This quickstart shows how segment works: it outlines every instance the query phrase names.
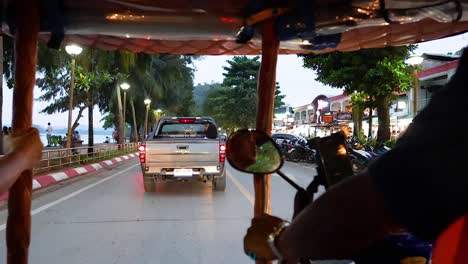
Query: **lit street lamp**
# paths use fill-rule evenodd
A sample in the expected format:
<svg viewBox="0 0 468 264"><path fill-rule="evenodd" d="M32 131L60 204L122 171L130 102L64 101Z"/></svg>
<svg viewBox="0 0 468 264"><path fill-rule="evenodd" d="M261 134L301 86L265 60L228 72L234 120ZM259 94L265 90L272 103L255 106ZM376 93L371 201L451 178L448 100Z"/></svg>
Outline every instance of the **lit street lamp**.
<svg viewBox="0 0 468 264"><path fill-rule="evenodd" d="M419 90L417 71L418 70L417 66L421 64L423 62L424 58L421 56L412 56L405 62L408 64L414 67L413 76L414 80L413 95L413 117L417 114L418 108L418 88Z"/></svg>
<svg viewBox="0 0 468 264"><path fill-rule="evenodd" d="M120 87L124 92L124 97L123 108L123 112L124 130L124 143L126 140L125 141L126 135L126 92L130 87L131 86L127 83L125 82L121 84L120 83Z"/></svg>
<svg viewBox="0 0 468 264"><path fill-rule="evenodd" d="M159 120L161 116L160 117L162 110L160 109L158 109L156 110L157 114L157 121L159 121Z"/></svg>
<svg viewBox="0 0 468 264"><path fill-rule="evenodd" d="M67 143L66 148L71 148L72 137L71 124L72 120L73 102L74 81L75 77L75 72L76 56L80 54L82 52L82 48L81 47L74 44L65 47L66 52L71 55L72 59L71 70L71 78L69 96L69 111L68 124L68 128Z"/></svg>
<svg viewBox="0 0 468 264"><path fill-rule="evenodd" d="M150 106L151 101L150 99L146 99L145 98L144 103L146 106L145 124L145 131L144 136L146 140L147 135L148 127L147 129L148 125L148 114Z"/></svg>

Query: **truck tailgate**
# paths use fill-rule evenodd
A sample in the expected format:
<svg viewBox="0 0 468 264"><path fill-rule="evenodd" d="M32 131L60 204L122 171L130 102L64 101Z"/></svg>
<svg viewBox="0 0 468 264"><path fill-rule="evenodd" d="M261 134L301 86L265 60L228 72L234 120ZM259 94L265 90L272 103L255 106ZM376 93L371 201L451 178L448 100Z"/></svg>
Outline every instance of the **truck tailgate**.
<svg viewBox="0 0 468 264"><path fill-rule="evenodd" d="M146 161L147 165L166 166L173 168L179 168L187 167L185 168L204 166L211 166L219 164L219 141L216 139L181 139L179 140L171 139L167 141L163 139L162 140L146 141Z"/></svg>

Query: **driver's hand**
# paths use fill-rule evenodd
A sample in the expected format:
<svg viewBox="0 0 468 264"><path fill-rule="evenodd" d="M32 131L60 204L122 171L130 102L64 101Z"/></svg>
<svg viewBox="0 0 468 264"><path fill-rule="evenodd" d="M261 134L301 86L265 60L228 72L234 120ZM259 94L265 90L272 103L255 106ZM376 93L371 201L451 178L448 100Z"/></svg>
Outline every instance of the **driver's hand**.
<svg viewBox="0 0 468 264"><path fill-rule="evenodd" d="M272 251L267 241L269 235L274 232L274 228L278 226L283 220L277 217L266 214L259 217L255 217L252 221L251 227L247 230L247 234L244 238L244 250L246 254L255 260L273 260L277 258Z"/></svg>

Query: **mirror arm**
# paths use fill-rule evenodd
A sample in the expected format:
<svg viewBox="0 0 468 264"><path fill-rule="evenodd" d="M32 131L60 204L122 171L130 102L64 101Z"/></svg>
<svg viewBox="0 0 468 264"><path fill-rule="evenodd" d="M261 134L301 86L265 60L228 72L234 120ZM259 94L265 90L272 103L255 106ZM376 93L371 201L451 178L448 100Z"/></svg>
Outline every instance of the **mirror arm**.
<svg viewBox="0 0 468 264"><path fill-rule="evenodd" d="M279 170L275 172L277 173L277 174L282 177L282 178L296 189L299 191L305 191L305 190L293 181L283 173Z"/></svg>

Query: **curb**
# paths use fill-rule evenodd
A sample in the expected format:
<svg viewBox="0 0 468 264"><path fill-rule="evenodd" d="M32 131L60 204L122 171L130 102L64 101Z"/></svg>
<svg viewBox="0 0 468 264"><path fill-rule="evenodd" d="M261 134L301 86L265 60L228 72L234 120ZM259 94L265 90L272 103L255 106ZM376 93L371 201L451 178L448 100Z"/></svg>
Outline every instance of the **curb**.
<svg viewBox="0 0 468 264"><path fill-rule="evenodd" d="M88 164L81 167L71 168L64 171L52 173L44 175L33 176L32 190L35 190L46 187L71 178L91 172L97 171L111 166L118 163L137 157L138 157L138 153L133 153L131 154L125 155L96 163L92 164ZM8 200L8 192L0 196L0 201Z"/></svg>

